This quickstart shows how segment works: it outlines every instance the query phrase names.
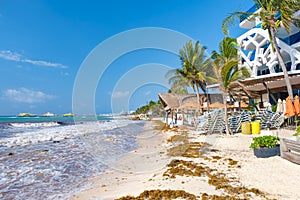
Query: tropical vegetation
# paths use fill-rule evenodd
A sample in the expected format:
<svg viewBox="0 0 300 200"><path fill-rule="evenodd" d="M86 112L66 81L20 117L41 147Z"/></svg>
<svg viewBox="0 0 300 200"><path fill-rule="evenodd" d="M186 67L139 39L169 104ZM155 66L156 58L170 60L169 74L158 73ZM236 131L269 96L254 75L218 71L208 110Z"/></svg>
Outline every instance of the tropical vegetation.
<svg viewBox="0 0 300 200"><path fill-rule="evenodd" d="M276 39L275 34L280 27L284 28L290 34L291 26L292 24L299 27L300 25L300 20L294 17L294 13L300 9L300 0L253 0L256 6L259 11L254 13L246 12L242 12L238 11L233 13L226 18L225 18L223 22L222 27L223 32L227 35L228 33L228 26L234 24L235 18L242 19L246 16L248 20L256 20L258 17L262 22L262 28L267 29L269 34L269 39L272 46L273 51L275 51L278 57L278 60L283 72L287 87L288 94L293 100L293 94L292 87L290 82L288 73L280 50L278 45L278 41Z"/></svg>
<svg viewBox="0 0 300 200"><path fill-rule="evenodd" d="M187 87L193 88L196 93L199 104L199 90L202 90L205 94L207 91L207 83L218 83L222 94L225 112L224 119L226 128L226 134L230 134L230 130L228 126L227 109L227 97L230 89L233 83L238 83L242 88L246 88L238 81L250 76L250 73L247 68L243 66L239 66L238 49L238 45L235 38L225 37L221 42L219 46L219 51L213 51L211 56L207 56L205 52L206 48L200 45L199 41L194 43L191 41L187 42L179 51L179 55L181 63L181 67L177 69L171 70L166 75L171 86L169 92L184 94L188 93ZM228 36L228 27L234 24L236 18L243 19L254 20L260 19L262 28L267 30L269 34L269 40L273 51L277 54L279 63L283 71L287 87L288 94L293 100L293 93L287 70L281 53L278 44L275 34L280 27L283 27L289 34L291 29L292 24L296 26L300 26L300 20L295 18L294 17L294 13L300 9L300 0L253 0L257 8L257 12L234 12L224 19L222 26L223 32Z"/></svg>
<svg viewBox="0 0 300 200"><path fill-rule="evenodd" d="M179 55L182 67L178 69L172 70L167 73L167 75L171 84L171 88L172 92L181 91L181 93L187 92L187 86L193 88L196 93L197 97L197 102L200 103L200 95L199 89L206 93L207 82L215 80L209 73L210 59L206 54L206 48L200 44L198 40L194 45L192 41L188 41L186 45L179 50Z"/></svg>
<svg viewBox="0 0 300 200"><path fill-rule="evenodd" d="M295 136L299 136L300 134L300 126L299 124L296 128L296 130L294 134L292 135Z"/></svg>
<svg viewBox="0 0 300 200"><path fill-rule="evenodd" d="M272 136L268 135L270 136L265 136L255 137L253 138L253 142L251 143L250 148L254 149L255 148L273 148L277 146L279 139L277 136Z"/></svg>
<svg viewBox="0 0 300 200"><path fill-rule="evenodd" d="M173 70L169 70L166 75L165 75L168 80L170 85L170 90L169 88L168 93L183 94L188 94L188 88L187 90L188 82L185 77L184 77L179 73L178 73L177 69L171 69Z"/></svg>
<svg viewBox="0 0 300 200"><path fill-rule="evenodd" d="M235 82L239 80L250 76L250 73L246 67L239 67L238 65L239 61L237 52L238 52L236 39L227 37L225 37L219 46L219 53L215 51L212 54L213 61L212 64L217 81L219 83L219 87L223 97L224 111L225 130L227 135L231 132L228 125L227 108L227 93L228 95L230 85Z"/></svg>
<svg viewBox="0 0 300 200"><path fill-rule="evenodd" d="M152 101L150 101L145 105L138 108L137 109L134 114L146 114L151 113L151 115L155 116L159 116L163 110L163 106L162 106L160 101L157 101L157 102L150 100Z"/></svg>

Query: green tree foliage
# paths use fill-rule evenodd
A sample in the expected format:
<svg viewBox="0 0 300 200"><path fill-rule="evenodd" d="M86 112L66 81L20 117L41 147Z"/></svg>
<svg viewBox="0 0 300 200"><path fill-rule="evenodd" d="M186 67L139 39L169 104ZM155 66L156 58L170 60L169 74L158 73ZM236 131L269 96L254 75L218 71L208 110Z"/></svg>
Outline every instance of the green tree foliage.
<svg viewBox="0 0 300 200"><path fill-rule="evenodd" d="M219 47L220 54L214 51L212 55L213 60L212 64L217 81L219 83L220 87L223 97L223 101L225 112L224 118L226 129L226 134L229 135L230 131L228 124L227 111L227 97L229 90L230 85L234 82L250 76L250 74L246 67L239 67L238 64L239 62L237 54L237 44L236 39L227 37L226 36L220 44Z"/></svg>
<svg viewBox="0 0 300 200"><path fill-rule="evenodd" d="M163 111L163 107L160 101L158 101L156 102L151 100L150 102L145 105L138 108L137 109L134 114L145 114L152 113L150 114L155 115L157 116L161 115Z"/></svg>
<svg viewBox="0 0 300 200"><path fill-rule="evenodd" d="M209 72L210 58L205 54L206 48L200 45L198 40L194 45L192 41L188 41L186 45L179 50L179 54L181 62L182 67L179 69L172 70L167 73L167 76L171 85L171 91L173 92L184 93L188 91L186 89L188 85L193 88L196 93L198 102L199 102L199 87L205 94L206 90L206 86L207 82L213 79L207 72Z"/></svg>
<svg viewBox="0 0 300 200"><path fill-rule="evenodd" d="M172 69L174 70L169 70L166 75L165 75L168 80L170 85L170 90L169 88L168 93L183 94L187 94L188 92L187 88L188 84L188 81L182 75L177 72L177 69Z"/></svg>

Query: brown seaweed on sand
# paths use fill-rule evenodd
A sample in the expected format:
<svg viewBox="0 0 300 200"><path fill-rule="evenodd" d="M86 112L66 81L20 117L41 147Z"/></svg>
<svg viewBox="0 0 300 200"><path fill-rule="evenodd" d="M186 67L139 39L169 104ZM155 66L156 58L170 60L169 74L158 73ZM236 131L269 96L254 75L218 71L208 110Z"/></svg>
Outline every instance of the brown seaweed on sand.
<svg viewBox="0 0 300 200"><path fill-rule="evenodd" d="M188 193L183 190L146 190L138 196L137 197L129 196L122 197L115 200L145 200L143 199L152 200L157 200L161 199L168 200L180 198L183 199L181 198L188 200L195 200L198 198L193 194Z"/></svg>
<svg viewBox="0 0 300 200"><path fill-rule="evenodd" d="M206 166L198 165L191 161L177 160L173 160L167 165L168 169L168 170L162 175L170 178L174 178L177 176L175 175L182 176L204 176L211 172L212 169Z"/></svg>
<svg viewBox="0 0 300 200"><path fill-rule="evenodd" d="M198 158L202 157L202 149L210 146L210 144L203 142L193 142L187 143L189 142L185 142L180 144L179 144L169 149L168 150L168 155L171 156L180 156L190 158Z"/></svg>
<svg viewBox="0 0 300 200"><path fill-rule="evenodd" d="M258 189L254 188L247 188L243 186L233 186L232 183L236 185L241 185L237 180L233 181L226 176L226 174L218 172L217 170L204 165L203 163L198 164L191 161L179 160L173 160L167 165L168 169L163 175L163 176L171 178L176 178L176 176L195 176L200 177L206 176L209 178L208 183L214 186L217 190L221 189L225 191L228 195L223 196L219 196L213 195L214 196L206 195L202 196L202 199L248 199L252 195L261 197L266 198L265 194ZM234 165L231 163L237 164L231 159L226 159L229 160L228 166ZM227 198L229 194L230 198Z"/></svg>

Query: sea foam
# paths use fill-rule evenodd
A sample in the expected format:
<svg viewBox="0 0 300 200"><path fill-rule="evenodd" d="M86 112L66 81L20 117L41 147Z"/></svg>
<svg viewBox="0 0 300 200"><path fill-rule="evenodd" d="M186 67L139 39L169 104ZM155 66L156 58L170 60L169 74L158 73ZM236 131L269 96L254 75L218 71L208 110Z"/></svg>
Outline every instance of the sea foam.
<svg viewBox="0 0 300 200"><path fill-rule="evenodd" d="M4 137L0 138L1 145L0 158L0 199L68 199L73 194L85 187L87 183L101 172L125 153L131 151L136 148L136 137L143 129L143 123L127 120L114 120L102 122L87 122L66 126L45 126L33 127L29 126L25 127L12 127L9 129L16 129L20 131L8 134Z"/></svg>

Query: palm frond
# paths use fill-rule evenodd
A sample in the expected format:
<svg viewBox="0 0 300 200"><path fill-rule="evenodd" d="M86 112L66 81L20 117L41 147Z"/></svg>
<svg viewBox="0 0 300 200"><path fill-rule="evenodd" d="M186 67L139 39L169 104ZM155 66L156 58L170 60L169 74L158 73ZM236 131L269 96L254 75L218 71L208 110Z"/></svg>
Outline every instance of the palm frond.
<svg viewBox="0 0 300 200"><path fill-rule="evenodd" d="M217 82L217 77L208 76L206 79L206 82L210 84L218 83Z"/></svg>
<svg viewBox="0 0 300 200"><path fill-rule="evenodd" d="M253 13L247 12L240 12L240 11L238 12L230 13L229 16L228 16L223 20L222 25L222 31L225 35L229 35L229 33L228 29L230 26L234 26L238 20L241 20L248 17L251 17L247 19L250 20L250 21L255 19L253 15Z"/></svg>
<svg viewBox="0 0 300 200"><path fill-rule="evenodd" d="M167 79L175 75L176 75L176 70L178 69L172 69L166 72L168 73L165 74L165 78L167 78Z"/></svg>
<svg viewBox="0 0 300 200"><path fill-rule="evenodd" d="M237 40L234 38L225 37L220 44L219 49L220 47L221 56L222 54L223 59L228 60L232 59L237 57L237 50L238 46L237 44Z"/></svg>
<svg viewBox="0 0 300 200"><path fill-rule="evenodd" d="M230 83L234 81L233 77L237 72L238 74L238 69L237 64L238 66L238 60L232 60L225 63L224 64L221 69L221 75L223 83L224 88L226 89L228 87Z"/></svg>

